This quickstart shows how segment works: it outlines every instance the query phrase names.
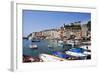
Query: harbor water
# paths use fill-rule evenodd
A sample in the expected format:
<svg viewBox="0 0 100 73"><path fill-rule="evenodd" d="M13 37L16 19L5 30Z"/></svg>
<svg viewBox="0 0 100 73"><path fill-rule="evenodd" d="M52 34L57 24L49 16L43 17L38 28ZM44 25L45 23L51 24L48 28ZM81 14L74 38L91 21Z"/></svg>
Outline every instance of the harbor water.
<svg viewBox="0 0 100 73"><path fill-rule="evenodd" d="M66 49L65 45L64 47L63 44L58 44L58 41L54 40L41 40L38 42L32 42L29 40L24 39L23 42L23 55L34 56L32 57L37 57L40 55L38 54L43 54L43 53L47 54L51 54L52 56L52 52L55 51L62 51L66 50L68 47L68 45ZM37 45L39 47L37 49L33 49L29 47L31 44ZM52 46L52 47L51 48L51 46Z"/></svg>

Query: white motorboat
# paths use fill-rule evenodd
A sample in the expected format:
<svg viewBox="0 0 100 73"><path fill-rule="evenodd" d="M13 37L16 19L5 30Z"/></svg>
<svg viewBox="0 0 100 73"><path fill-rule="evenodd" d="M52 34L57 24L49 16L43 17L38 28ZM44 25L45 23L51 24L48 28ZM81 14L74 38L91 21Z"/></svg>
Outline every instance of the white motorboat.
<svg viewBox="0 0 100 73"><path fill-rule="evenodd" d="M33 45L28 46L33 49L37 49L38 47L39 46L35 45L31 44Z"/></svg>
<svg viewBox="0 0 100 73"><path fill-rule="evenodd" d="M51 62L62 61L66 61L66 59L60 58L52 55L46 54L41 54L40 53L39 58L45 62Z"/></svg>
<svg viewBox="0 0 100 73"><path fill-rule="evenodd" d="M64 52L68 55L76 57L85 57L87 55L80 53L68 51Z"/></svg>
<svg viewBox="0 0 100 73"><path fill-rule="evenodd" d="M91 52L89 52L85 51L84 54L87 55L91 55Z"/></svg>
<svg viewBox="0 0 100 73"><path fill-rule="evenodd" d="M91 50L91 45L81 45L80 48L83 48L87 50L87 49L90 50Z"/></svg>
<svg viewBox="0 0 100 73"><path fill-rule="evenodd" d="M61 41L59 41L57 42L62 44L63 42L64 41L59 40Z"/></svg>

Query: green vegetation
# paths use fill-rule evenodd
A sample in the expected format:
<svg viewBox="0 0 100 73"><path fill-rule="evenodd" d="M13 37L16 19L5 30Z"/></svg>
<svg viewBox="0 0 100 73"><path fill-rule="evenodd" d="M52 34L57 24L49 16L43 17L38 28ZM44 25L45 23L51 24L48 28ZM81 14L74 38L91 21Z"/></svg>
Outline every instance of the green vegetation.
<svg viewBox="0 0 100 73"><path fill-rule="evenodd" d="M89 22L85 25L87 25L88 31L91 31L91 21L87 21Z"/></svg>
<svg viewBox="0 0 100 73"><path fill-rule="evenodd" d="M64 28L67 29L81 29L81 25L77 24L76 26L74 23L71 23L71 25L65 25L64 23Z"/></svg>

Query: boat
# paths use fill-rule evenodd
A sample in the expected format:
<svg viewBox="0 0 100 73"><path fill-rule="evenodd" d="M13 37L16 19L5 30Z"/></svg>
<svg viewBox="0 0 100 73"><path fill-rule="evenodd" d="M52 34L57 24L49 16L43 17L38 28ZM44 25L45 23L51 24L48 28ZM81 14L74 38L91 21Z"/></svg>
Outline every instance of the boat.
<svg viewBox="0 0 100 73"><path fill-rule="evenodd" d="M87 55L91 55L91 52L87 51L85 51L84 54Z"/></svg>
<svg viewBox="0 0 100 73"><path fill-rule="evenodd" d="M82 44L81 46L80 44L80 48L83 48L87 50L91 50L91 45L86 45Z"/></svg>
<svg viewBox="0 0 100 73"><path fill-rule="evenodd" d="M24 37L22 38L28 40L28 37Z"/></svg>
<svg viewBox="0 0 100 73"><path fill-rule="evenodd" d="M68 44L72 45L73 48L75 44L75 41L69 40L67 40L66 44Z"/></svg>
<svg viewBox="0 0 100 73"><path fill-rule="evenodd" d="M63 44L63 41L59 40L61 41L58 41L58 43Z"/></svg>
<svg viewBox="0 0 100 73"><path fill-rule="evenodd" d="M59 40L57 44L59 47L63 47L64 42L60 40L60 42Z"/></svg>
<svg viewBox="0 0 100 73"><path fill-rule="evenodd" d="M40 40L38 39L33 39L30 41L35 42L40 42Z"/></svg>
<svg viewBox="0 0 100 73"><path fill-rule="evenodd" d="M48 45L48 48L52 48L52 45Z"/></svg>
<svg viewBox="0 0 100 73"><path fill-rule="evenodd" d="M80 53L70 51L66 51L66 54L69 55L76 57L85 57L87 55Z"/></svg>
<svg viewBox="0 0 100 73"><path fill-rule="evenodd" d="M40 54L39 57L43 62L50 62L63 61L68 61L66 59L60 58L59 57L47 54Z"/></svg>
<svg viewBox="0 0 100 73"><path fill-rule="evenodd" d="M69 57L69 56L62 52L56 51L51 53L53 54L53 55L58 57L61 58L68 59Z"/></svg>
<svg viewBox="0 0 100 73"><path fill-rule="evenodd" d="M36 49L38 49L38 46L37 45L33 45L33 44L29 46L29 48Z"/></svg>
<svg viewBox="0 0 100 73"><path fill-rule="evenodd" d="M78 60L83 59L87 59L88 56L90 60L91 55L91 51L87 50L83 48L73 48L69 50L65 52L65 53L71 57L77 58Z"/></svg>
<svg viewBox="0 0 100 73"><path fill-rule="evenodd" d="M70 60L83 60L87 58L87 55L86 55L82 53L73 52L69 51L64 52L68 55Z"/></svg>

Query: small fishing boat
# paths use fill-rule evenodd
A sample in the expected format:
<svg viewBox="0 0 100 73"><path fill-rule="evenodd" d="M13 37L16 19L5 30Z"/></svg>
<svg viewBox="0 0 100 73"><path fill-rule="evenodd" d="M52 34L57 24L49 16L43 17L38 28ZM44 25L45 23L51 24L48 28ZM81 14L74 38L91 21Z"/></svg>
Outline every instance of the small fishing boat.
<svg viewBox="0 0 100 73"><path fill-rule="evenodd" d="M48 45L48 48L52 48L52 45Z"/></svg>
<svg viewBox="0 0 100 73"><path fill-rule="evenodd" d="M29 48L36 49L38 49L38 46L33 44L29 46Z"/></svg>
<svg viewBox="0 0 100 73"><path fill-rule="evenodd" d="M22 38L28 40L28 37L24 37Z"/></svg>
<svg viewBox="0 0 100 73"><path fill-rule="evenodd" d="M61 41L58 41L58 43L63 44L63 41L59 40Z"/></svg>
<svg viewBox="0 0 100 73"><path fill-rule="evenodd" d="M40 42L40 40L38 39L33 39L30 41L35 42Z"/></svg>

